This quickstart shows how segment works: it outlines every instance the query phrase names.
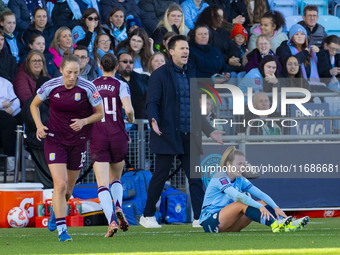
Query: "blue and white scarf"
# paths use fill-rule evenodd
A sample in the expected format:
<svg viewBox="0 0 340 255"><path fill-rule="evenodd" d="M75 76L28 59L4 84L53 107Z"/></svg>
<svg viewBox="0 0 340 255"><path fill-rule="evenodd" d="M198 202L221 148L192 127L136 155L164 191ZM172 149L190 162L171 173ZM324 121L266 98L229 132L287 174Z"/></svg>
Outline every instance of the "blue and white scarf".
<svg viewBox="0 0 340 255"><path fill-rule="evenodd" d="M127 39L128 35L127 37L126 25L122 30L120 30L111 23L111 25L110 34L114 37L116 42L117 42L117 44L126 39Z"/></svg>
<svg viewBox="0 0 340 255"><path fill-rule="evenodd" d="M310 73L310 77L307 77L307 75L304 63L301 63L301 67L303 78L304 78L311 81L319 82L320 80L317 68L317 57L315 53L316 52L311 52L311 56L310 65L311 69ZM290 44L290 40L289 39L287 43L290 49L292 54L295 55L299 53L298 49L293 46ZM311 48L308 49L311 50Z"/></svg>
<svg viewBox="0 0 340 255"><path fill-rule="evenodd" d="M99 14L99 10L98 5L96 0L81 0L88 5L87 8L95 8L98 12Z"/></svg>
<svg viewBox="0 0 340 255"><path fill-rule="evenodd" d="M111 50L110 50L107 52L105 52L99 48L98 47L97 51L100 57L100 60L106 53L110 53L114 54L115 53Z"/></svg>
<svg viewBox="0 0 340 255"><path fill-rule="evenodd" d="M79 6L75 0L66 0L68 5L71 10L73 14L73 18L72 19L76 20L80 20L82 16L82 14L80 10ZM61 3L65 2L65 0L59 0L56 2Z"/></svg>

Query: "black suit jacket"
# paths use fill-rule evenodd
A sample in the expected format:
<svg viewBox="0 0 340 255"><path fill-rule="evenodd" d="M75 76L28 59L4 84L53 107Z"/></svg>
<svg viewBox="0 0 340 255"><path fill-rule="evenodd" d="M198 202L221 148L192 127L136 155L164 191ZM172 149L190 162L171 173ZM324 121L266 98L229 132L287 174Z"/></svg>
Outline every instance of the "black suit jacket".
<svg viewBox="0 0 340 255"><path fill-rule="evenodd" d="M147 113L150 125L153 117L157 122L162 135L158 136L152 129L151 136L150 148L152 153L163 154L183 154L184 152L180 134L180 112L179 93L176 85L177 81L173 62L169 61L168 63L160 67L151 74L149 81L146 103ZM190 84L191 105L191 139L193 139L198 148L198 152L202 152L202 147L201 145L202 137L201 131L204 131L206 135L210 135L214 130L206 119L201 114L198 99L198 93L196 83L192 80ZM188 80L191 77L195 77L193 70L189 66L187 73Z"/></svg>

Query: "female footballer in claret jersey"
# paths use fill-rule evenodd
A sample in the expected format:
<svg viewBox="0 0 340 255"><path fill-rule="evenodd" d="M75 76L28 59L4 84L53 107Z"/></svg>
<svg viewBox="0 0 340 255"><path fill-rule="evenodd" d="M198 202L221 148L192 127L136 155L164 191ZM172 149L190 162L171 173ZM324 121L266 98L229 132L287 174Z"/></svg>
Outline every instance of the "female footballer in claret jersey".
<svg viewBox="0 0 340 255"><path fill-rule="evenodd" d="M68 55L63 58L60 65L60 70L63 76L50 80L42 85L32 103L30 109L37 128L36 136L38 140L45 138L44 149L45 157L52 175L54 186L53 197L52 201L53 209L48 223L48 227L51 232L58 229L59 239L62 243L73 239L68 235L65 218L66 214L66 203L72 193L73 188L86 159L87 143L91 136L92 124L102 119L104 115L102 101L101 97L93 83L79 77L80 64L79 60L76 56ZM50 105L50 117L46 127L43 125L40 118L39 105L49 97Z"/></svg>
<svg viewBox="0 0 340 255"><path fill-rule="evenodd" d="M122 210L123 189L120 180L124 165L124 160L128 152L128 142L129 138L125 129L125 125L123 119L123 107L129 123L134 123L134 110L131 103L129 87L127 83L114 78L118 65L118 60L112 53L106 53L101 60L100 67L103 72L103 76L93 81L103 100L104 104L105 115L101 122L95 123L92 132L92 138L90 148L91 159L94 163L93 167L96 176L98 188L98 197L109 225L109 229L105 237L111 237L117 232L118 226L114 220L113 213L112 198L113 198L115 207L115 214L119 223L119 228L124 231L127 231L129 226ZM109 191L109 183L111 183L111 189L112 199Z"/></svg>

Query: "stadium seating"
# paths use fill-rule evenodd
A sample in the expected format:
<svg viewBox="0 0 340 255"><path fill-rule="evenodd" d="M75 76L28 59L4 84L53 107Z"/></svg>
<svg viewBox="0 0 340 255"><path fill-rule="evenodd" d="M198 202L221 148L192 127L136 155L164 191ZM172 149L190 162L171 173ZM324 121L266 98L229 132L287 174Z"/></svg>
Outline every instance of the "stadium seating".
<svg viewBox="0 0 340 255"><path fill-rule="evenodd" d="M297 0L274 0L273 5L273 9L282 13L284 17L298 15L298 7Z"/></svg>
<svg viewBox="0 0 340 255"><path fill-rule="evenodd" d="M328 0L302 0L300 4L300 14L303 15L303 10L306 5L314 5L318 6L319 16L322 15L328 15Z"/></svg>
<svg viewBox="0 0 340 255"><path fill-rule="evenodd" d="M340 17L340 0L333 0L331 10L331 14L335 16Z"/></svg>
<svg viewBox="0 0 340 255"><path fill-rule="evenodd" d="M286 22L284 29L283 27L283 32L288 33L291 27L292 26L302 20L302 16L296 15L298 16L291 16L285 17L285 24Z"/></svg>
<svg viewBox="0 0 340 255"><path fill-rule="evenodd" d="M328 8L331 9L333 5L333 3L337 0L328 0Z"/></svg>
<svg viewBox="0 0 340 255"><path fill-rule="evenodd" d="M335 35L340 36L340 18L337 17L332 15L326 15L324 16L319 16L318 23L325 27L325 29L328 35Z"/></svg>

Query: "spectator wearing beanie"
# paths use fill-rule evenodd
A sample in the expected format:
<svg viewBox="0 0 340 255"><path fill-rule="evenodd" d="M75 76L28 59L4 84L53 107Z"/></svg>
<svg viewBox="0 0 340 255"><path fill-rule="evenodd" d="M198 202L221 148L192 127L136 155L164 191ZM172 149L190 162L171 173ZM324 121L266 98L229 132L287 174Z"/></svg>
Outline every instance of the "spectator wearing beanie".
<svg viewBox="0 0 340 255"><path fill-rule="evenodd" d="M231 32L231 35L232 47L236 49L230 52L229 61L231 76L233 78L239 77L240 79L239 75L243 76L246 74L242 72L246 71L245 70L244 66L242 64L242 59L244 55L247 50L247 46L246 45L248 37L248 33L246 29L239 23L236 23L233 28ZM243 74L239 74L241 71L242 73Z"/></svg>
<svg viewBox="0 0 340 255"><path fill-rule="evenodd" d="M316 55L319 51L318 47L314 45L309 45L307 37L307 32L305 28L298 24L294 24L291 28L289 32L289 40L283 41L281 45L277 49L276 53L279 57L282 66L285 72L287 72L286 65L287 60L290 56L294 55L298 59L301 66L302 73L304 78L309 80L318 82L319 78L317 64L317 59Z"/></svg>
<svg viewBox="0 0 340 255"><path fill-rule="evenodd" d="M142 24L141 23L138 19L134 18L127 18L126 22L127 24L126 26L127 30L127 34L130 34L134 29L139 28L143 28Z"/></svg>

